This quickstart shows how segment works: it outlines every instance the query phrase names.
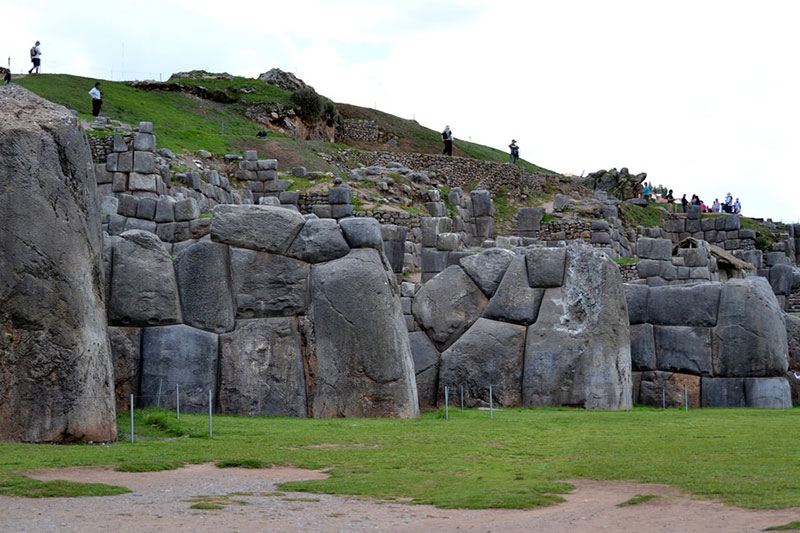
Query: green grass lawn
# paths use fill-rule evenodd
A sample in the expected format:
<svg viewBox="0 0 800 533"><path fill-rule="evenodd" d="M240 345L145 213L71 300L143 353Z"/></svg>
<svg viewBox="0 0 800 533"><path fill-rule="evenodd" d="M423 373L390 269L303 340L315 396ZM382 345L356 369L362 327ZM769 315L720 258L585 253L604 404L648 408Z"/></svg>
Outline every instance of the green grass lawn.
<svg viewBox="0 0 800 533"><path fill-rule="evenodd" d="M0 444L0 493L10 481L22 482L11 474L18 470L67 466L106 465L136 471L172 468L182 463L214 462L252 467L274 464L291 464L308 468L331 468L330 480L283 483L281 490L408 499L442 507L497 508L526 508L556 503L571 487L563 481L578 478L663 483L677 486L699 496L749 508L780 508L800 505L800 450L795 436L799 410L728 409L664 410L637 408L631 411L587 411L563 409L502 409L491 420L487 411L451 409L449 422L439 413L425 413L418 419L331 419L315 420L274 417L214 416L214 438L207 438L207 416L183 414L179 422L171 412L150 410L137 412L137 433L151 437L132 444L124 439L113 445L72 445L68 446ZM123 413L119 420L120 432L126 432L129 420Z"/></svg>
<svg viewBox="0 0 800 533"><path fill-rule="evenodd" d="M658 208L663 207L667 204L658 204L650 203L645 207L638 206L633 204L622 202L619 207L624 219L629 225L634 226L654 227L663 225L663 212Z"/></svg>

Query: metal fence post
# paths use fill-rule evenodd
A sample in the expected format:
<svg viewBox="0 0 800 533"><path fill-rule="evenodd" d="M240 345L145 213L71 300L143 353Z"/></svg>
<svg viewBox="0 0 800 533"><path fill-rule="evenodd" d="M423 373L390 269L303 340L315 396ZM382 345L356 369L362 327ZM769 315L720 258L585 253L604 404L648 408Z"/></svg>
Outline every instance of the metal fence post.
<svg viewBox="0 0 800 533"><path fill-rule="evenodd" d="M490 414L490 418L493 418L493 389L491 383L489 386L489 394Z"/></svg>
<svg viewBox="0 0 800 533"><path fill-rule="evenodd" d="M449 391L448 390L448 386L445 386L445 406L446 420L449 420L449 399L448 395Z"/></svg>
<svg viewBox="0 0 800 533"><path fill-rule="evenodd" d="M132 393L130 396L130 423L131 443L134 443L135 439L134 434L134 396Z"/></svg>
<svg viewBox="0 0 800 533"><path fill-rule="evenodd" d="M463 385L464 384L460 385L460 394L461 408L462 413L464 409L464 396Z"/></svg>
<svg viewBox="0 0 800 533"><path fill-rule="evenodd" d="M209 421L209 438L213 437L212 413L212 394L211 389L209 389L208 394L208 399Z"/></svg>
<svg viewBox="0 0 800 533"><path fill-rule="evenodd" d="M180 420L180 399L179 388L179 384L176 384L176 411L177 419Z"/></svg>

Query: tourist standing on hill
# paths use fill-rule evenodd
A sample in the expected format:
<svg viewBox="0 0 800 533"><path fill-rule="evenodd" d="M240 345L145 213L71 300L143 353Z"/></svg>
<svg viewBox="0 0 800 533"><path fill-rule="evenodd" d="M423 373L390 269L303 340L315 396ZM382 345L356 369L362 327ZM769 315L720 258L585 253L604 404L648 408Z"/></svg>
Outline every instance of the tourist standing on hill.
<svg viewBox="0 0 800 533"><path fill-rule="evenodd" d="M510 163L515 165L519 158L519 147L513 138L509 146L510 152Z"/></svg>
<svg viewBox="0 0 800 533"><path fill-rule="evenodd" d="M35 70L37 74L40 72L40 59L41 55L40 42L36 41L34 46L30 49L30 54L33 67L29 71L29 75Z"/></svg>
<svg viewBox="0 0 800 533"><path fill-rule="evenodd" d="M670 206L670 210L674 213L674 197L673 190L671 189L670 188L665 198L667 202Z"/></svg>
<svg viewBox="0 0 800 533"><path fill-rule="evenodd" d="M7 85L11 84L11 73L10 69L8 70L6 70L4 76L4 84Z"/></svg>
<svg viewBox="0 0 800 533"><path fill-rule="evenodd" d="M685 214L687 211L688 201L686 197L686 194L684 193L681 200L682 208L682 210Z"/></svg>
<svg viewBox="0 0 800 533"><path fill-rule="evenodd" d="M649 183L645 182L643 190L643 198L648 201L650 200L651 189Z"/></svg>
<svg viewBox="0 0 800 533"><path fill-rule="evenodd" d="M442 139L444 143L444 149L442 153L445 155L452 156L453 138L452 133L448 124L442 133Z"/></svg>
<svg viewBox="0 0 800 533"><path fill-rule="evenodd" d="M737 197L733 205L733 212L737 214L740 214L741 212L741 206L740 202L738 198Z"/></svg>
<svg viewBox="0 0 800 533"><path fill-rule="evenodd" d="M93 88L89 92L89 94L92 98L92 115L96 117L99 115L102 104L102 98L103 94L99 88L101 83L96 82Z"/></svg>

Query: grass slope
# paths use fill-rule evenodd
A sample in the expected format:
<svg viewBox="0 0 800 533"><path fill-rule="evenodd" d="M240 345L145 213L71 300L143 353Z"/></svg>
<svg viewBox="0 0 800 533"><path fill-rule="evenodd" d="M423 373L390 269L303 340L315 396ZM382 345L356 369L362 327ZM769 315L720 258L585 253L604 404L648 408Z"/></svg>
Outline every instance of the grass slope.
<svg viewBox="0 0 800 533"><path fill-rule="evenodd" d="M274 417L214 416L214 439L207 438L207 416L184 414L178 422L172 413L149 410L137 412L137 432L176 438L121 442L112 446L0 444L0 476L18 470L64 466L107 465L139 470L171 468L182 462L195 463L214 461L227 465L293 464L309 468L332 467L330 480L283 483L282 490L393 498L408 497L442 507L499 508L526 508L558 502L561 495L571 488L561 480L577 478L667 483L701 496L749 508L777 508L800 506L800 457L793 431L800 410L737 409L665 410L637 408L630 412L586 411L563 409L502 409L491 419L486 411L451 409L449 422L438 413L424 413L421 418L409 420L371 419L333 419L315 420ZM127 431L127 417L119 416L120 430Z"/></svg>

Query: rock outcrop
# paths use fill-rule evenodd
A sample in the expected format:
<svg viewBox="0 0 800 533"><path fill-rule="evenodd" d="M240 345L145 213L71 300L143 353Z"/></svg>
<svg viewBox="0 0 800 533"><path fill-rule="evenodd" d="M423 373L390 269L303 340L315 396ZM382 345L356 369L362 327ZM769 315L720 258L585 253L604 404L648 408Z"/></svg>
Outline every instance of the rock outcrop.
<svg viewBox="0 0 800 533"><path fill-rule="evenodd" d="M113 372L107 337L101 255L100 215L95 203L95 187L90 148L76 118L63 107L54 105L17 86L0 86L0 273L0 440L30 442L115 441L117 434L114 407Z"/></svg>

